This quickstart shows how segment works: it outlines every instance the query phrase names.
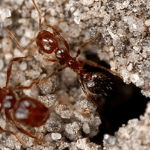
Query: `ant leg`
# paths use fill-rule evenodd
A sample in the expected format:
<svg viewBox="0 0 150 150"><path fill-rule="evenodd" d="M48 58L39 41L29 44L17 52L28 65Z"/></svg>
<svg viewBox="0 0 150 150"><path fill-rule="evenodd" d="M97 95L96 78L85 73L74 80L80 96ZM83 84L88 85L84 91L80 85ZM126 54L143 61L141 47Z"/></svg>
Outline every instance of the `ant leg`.
<svg viewBox="0 0 150 150"><path fill-rule="evenodd" d="M57 35L63 42L67 50L69 51L69 46L67 42L60 34L54 27L44 22L41 24L43 24L48 27L52 29L54 31L55 35Z"/></svg>
<svg viewBox="0 0 150 150"><path fill-rule="evenodd" d="M12 124L21 132L25 134L30 137L34 138L36 141L41 142L40 139L39 139L35 136L34 136L27 131L17 125L17 124L13 119L9 111L5 110L5 114L7 119L10 121L11 121Z"/></svg>
<svg viewBox="0 0 150 150"><path fill-rule="evenodd" d="M19 42L18 41L15 37L13 33L9 30L7 28L6 32L7 30L7 33L10 37L17 45L20 50L23 51L26 49L27 49L27 47L31 45L36 39L36 38L31 39L31 41L24 47L20 46Z"/></svg>
<svg viewBox="0 0 150 150"><path fill-rule="evenodd" d="M44 56L43 60L53 62L57 61L57 59L45 58Z"/></svg>
<svg viewBox="0 0 150 150"><path fill-rule="evenodd" d="M97 38L99 34L99 30L96 35L94 35L96 36L92 38L88 41L82 44L78 50L77 49L77 53L75 57L76 58L77 58L81 52L81 48L82 49L86 46L91 42Z"/></svg>
<svg viewBox="0 0 150 150"><path fill-rule="evenodd" d="M7 88L9 80L11 73L12 66L14 61L19 61L26 58L32 56L30 55L34 55L32 54L36 51L36 47L38 46L34 46L28 54L27 56L23 57L18 57L14 58L9 62L9 66L7 70L7 74L6 87Z"/></svg>
<svg viewBox="0 0 150 150"><path fill-rule="evenodd" d="M13 134L18 140L22 145L22 142L18 136L13 132L8 130L6 130L1 127L0 126L0 130L3 132L5 132ZM0 113L2 109L2 105L0 108Z"/></svg>
<svg viewBox="0 0 150 150"><path fill-rule="evenodd" d="M59 72L66 68L68 66L65 66L61 68L56 71L53 72L53 73L46 77L40 80L38 84L36 85L39 85L46 81L46 80L54 75Z"/></svg>
<svg viewBox="0 0 150 150"><path fill-rule="evenodd" d="M51 74L49 76L42 78L44 79L39 79L39 78L34 80L29 86L22 86L16 87L13 89L14 91L26 89L30 89L32 86L36 84L39 85L46 81L46 80L56 74L56 73L61 71L67 67L65 66L61 68L56 71L55 71Z"/></svg>
<svg viewBox="0 0 150 150"><path fill-rule="evenodd" d="M39 16L39 27L41 31L41 26L42 22L41 24L42 17L40 12L35 2L35 0L32 0L33 4L35 8L38 12Z"/></svg>
<svg viewBox="0 0 150 150"><path fill-rule="evenodd" d="M109 69L99 65L95 62L88 60L85 60L81 61L91 66L96 67L109 72L112 74L117 76L123 80L123 77L117 73Z"/></svg>
<svg viewBox="0 0 150 150"><path fill-rule="evenodd" d="M14 135L18 140L22 145L22 141L20 139L14 132L6 130L1 127L0 126L0 130L3 132L6 132Z"/></svg>
<svg viewBox="0 0 150 150"><path fill-rule="evenodd" d="M34 85L39 83L40 81L39 77L38 79L33 80L33 82L28 86L21 86L13 88L12 87L13 91L21 90L28 89L29 89Z"/></svg>

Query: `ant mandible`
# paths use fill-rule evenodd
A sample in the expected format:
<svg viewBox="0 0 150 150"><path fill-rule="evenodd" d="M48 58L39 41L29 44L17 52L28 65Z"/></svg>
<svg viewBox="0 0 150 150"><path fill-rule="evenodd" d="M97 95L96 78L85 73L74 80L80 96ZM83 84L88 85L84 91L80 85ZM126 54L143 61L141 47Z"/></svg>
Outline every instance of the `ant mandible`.
<svg viewBox="0 0 150 150"><path fill-rule="evenodd" d="M88 72L87 72L83 69L84 63L85 62L89 65L96 67L98 67L101 69L109 72L120 77L119 75L112 71L93 62L89 61L78 61L77 59L81 51L80 49L84 47L90 42L95 39L96 39L97 36L94 38L83 44L77 51L77 53L75 57L72 57L69 52L69 46L67 42L53 26L49 25L44 22L43 23L41 22L42 18L41 14L35 2L35 0L32 0L33 4L35 8L38 12L39 16L39 26L40 30L36 38L32 39L28 45L24 47L21 47L19 43L16 39L11 31L7 31L9 35L15 42L18 46L20 50L24 50L34 42L36 41L36 46L34 46L27 56L23 57L14 58L10 63L9 68L11 68L13 63L13 61L17 61L30 56L35 52L37 46L39 48L41 52L48 54L55 53L56 59L51 59L49 58L45 60L54 62L57 61L58 61L60 65L64 66L60 69L56 71L58 72L61 71L65 68L68 67L74 71L76 73L80 83L83 91L88 98L89 99L94 103L92 99L88 97L88 90L94 93L96 93L94 91L90 89L92 84L92 88L95 88L93 84L93 83L98 81L99 80L107 81L107 76L101 73L99 74L95 74ZM108 85L105 89L105 85L107 86L107 84L99 87L104 87L102 90L99 90L100 94L106 89L110 89L111 91L111 85ZM50 32L46 30L42 30L42 24L51 29L52 29L53 33ZM60 48L59 45L59 41L60 39L63 43L65 47L66 48ZM56 72L55 72L43 79L46 79L53 76ZM10 76L10 74L8 71L8 76ZM40 80L37 80L37 84L39 81ZM5 83L8 84L8 83L9 82Z"/></svg>

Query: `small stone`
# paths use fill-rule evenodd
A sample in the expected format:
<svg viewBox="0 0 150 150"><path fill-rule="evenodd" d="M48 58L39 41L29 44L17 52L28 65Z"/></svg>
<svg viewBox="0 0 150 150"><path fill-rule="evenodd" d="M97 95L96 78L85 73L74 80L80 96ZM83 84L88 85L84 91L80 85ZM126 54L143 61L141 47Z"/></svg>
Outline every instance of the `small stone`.
<svg viewBox="0 0 150 150"><path fill-rule="evenodd" d="M12 44L13 44L11 39L6 37L2 39L2 49L4 53L8 53L12 52Z"/></svg>
<svg viewBox="0 0 150 150"><path fill-rule="evenodd" d="M0 8L0 18L3 22L5 19L6 18L11 16L11 11L9 9L5 8Z"/></svg>
<svg viewBox="0 0 150 150"><path fill-rule="evenodd" d="M62 137L60 133L52 133L51 135L52 139L56 141L57 140L61 139L61 137Z"/></svg>
<svg viewBox="0 0 150 150"><path fill-rule="evenodd" d="M4 147L3 150L10 150L12 149L8 148Z"/></svg>
<svg viewBox="0 0 150 150"><path fill-rule="evenodd" d="M114 145L116 141L116 138L113 136L106 134L105 133L104 138L103 140L104 144Z"/></svg>
<svg viewBox="0 0 150 150"><path fill-rule="evenodd" d="M53 84L50 79L51 78L47 79L44 83L39 86L40 90L42 94L48 94L54 92L55 89L53 89Z"/></svg>
<svg viewBox="0 0 150 150"><path fill-rule="evenodd" d="M140 79L138 74L136 73L137 74L132 74L131 77L131 82L135 84L137 85L135 86L139 86L138 87L143 85L144 83L143 79Z"/></svg>
<svg viewBox="0 0 150 150"><path fill-rule="evenodd" d="M24 55L19 49L15 48L13 52L14 53L14 57L23 57Z"/></svg>
<svg viewBox="0 0 150 150"><path fill-rule="evenodd" d="M26 46L30 41L31 40L27 39L24 35L20 40L20 42L19 42L22 47Z"/></svg>
<svg viewBox="0 0 150 150"><path fill-rule="evenodd" d="M148 26L150 26L150 19L149 19L145 21L145 25Z"/></svg>
<svg viewBox="0 0 150 150"><path fill-rule="evenodd" d="M78 143L76 144L79 149L84 149L82 150L86 149L88 142L88 141L85 137L84 139L80 139L76 142Z"/></svg>
<svg viewBox="0 0 150 150"><path fill-rule="evenodd" d="M74 20L76 24L80 24L80 17L74 17Z"/></svg>
<svg viewBox="0 0 150 150"><path fill-rule="evenodd" d="M84 133L89 134L90 133L90 129L89 124L85 123L83 125L83 129Z"/></svg>
<svg viewBox="0 0 150 150"><path fill-rule="evenodd" d="M32 10L31 14L31 18L34 19L38 20L37 19L39 18L37 10Z"/></svg>
<svg viewBox="0 0 150 150"><path fill-rule="evenodd" d="M19 69L23 71L27 69L27 64L24 60L22 63L21 61L19 68L21 68Z"/></svg>
<svg viewBox="0 0 150 150"><path fill-rule="evenodd" d="M77 134L80 129L80 127L78 123L76 122L72 122L74 123L67 124L65 128L66 132L70 134Z"/></svg>
<svg viewBox="0 0 150 150"><path fill-rule="evenodd" d="M147 104L146 113L150 114L150 103Z"/></svg>
<svg viewBox="0 0 150 150"><path fill-rule="evenodd" d="M131 63L127 66L127 70L130 71L133 69L133 64Z"/></svg>
<svg viewBox="0 0 150 150"><path fill-rule="evenodd" d="M48 94L45 96L38 96L38 100L45 104L48 108L49 107L53 106L53 105L56 100L56 95L54 94Z"/></svg>
<svg viewBox="0 0 150 150"><path fill-rule="evenodd" d="M94 0L80 0L81 4L88 6L93 4Z"/></svg>
<svg viewBox="0 0 150 150"><path fill-rule="evenodd" d="M19 5L23 5L21 4L25 1L23 0L18 0L20 1L14 1Z"/></svg>
<svg viewBox="0 0 150 150"><path fill-rule="evenodd" d="M15 142L15 148L16 150L20 150L21 148L21 143L17 142Z"/></svg>
<svg viewBox="0 0 150 150"><path fill-rule="evenodd" d="M11 138L10 136L6 141L7 145L7 147L12 148L10 149L14 149L14 143L12 139Z"/></svg>
<svg viewBox="0 0 150 150"><path fill-rule="evenodd" d="M96 126L98 126L102 123L100 118L98 117L100 116L96 116L93 121L93 124Z"/></svg>
<svg viewBox="0 0 150 150"><path fill-rule="evenodd" d="M6 53L8 54L5 54L5 59L6 61L10 61L13 57L14 56L10 53Z"/></svg>
<svg viewBox="0 0 150 150"><path fill-rule="evenodd" d="M4 62L3 59L0 59L0 70L2 70L4 66Z"/></svg>

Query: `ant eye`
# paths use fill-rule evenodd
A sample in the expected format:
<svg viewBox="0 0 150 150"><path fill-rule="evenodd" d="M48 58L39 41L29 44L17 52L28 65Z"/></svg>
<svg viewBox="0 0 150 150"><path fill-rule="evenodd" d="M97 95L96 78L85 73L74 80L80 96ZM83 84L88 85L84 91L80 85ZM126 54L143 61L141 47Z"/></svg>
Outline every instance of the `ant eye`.
<svg viewBox="0 0 150 150"><path fill-rule="evenodd" d="M46 53L50 53L49 54L53 52L58 46L58 42L54 35L47 31L44 30L40 32L39 33L36 40L37 45Z"/></svg>

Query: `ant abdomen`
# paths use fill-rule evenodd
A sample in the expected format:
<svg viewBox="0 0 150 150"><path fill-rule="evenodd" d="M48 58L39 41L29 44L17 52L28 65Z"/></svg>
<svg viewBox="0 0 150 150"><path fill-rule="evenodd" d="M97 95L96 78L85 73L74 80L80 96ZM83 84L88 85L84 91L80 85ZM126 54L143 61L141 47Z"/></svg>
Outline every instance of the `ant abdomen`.
<svg viewBox="0 0 150 150"><path fill-rule="evenodd" d="M44 52L49 54L53 52L54 52L54 51L58 46L58 42L56 38L53 34L48 31L44 30L43 30L39 32L36 39L36 43L43 51Z"/></svg>
<svg viewBox="0 0 150 150"><path fill-rule="evenodd" d="M84 82L86 87L91 93L92 94L96 94L100 96L106 96L110 95L111 91L112 93L113 86L112 88L113 84L113 83L109 77L102 73L90 73L91 75L91 79L86 81L86 79Z"/></svg>
<svg viewBox="0 0 150 150"><path fill-rule="evenodd" d="M19 102L18 100L18 103L14 109L14 118L16 121L28 126L33 127L38 127L42 125L46 122L49 117L49 115L50 113L48 108L46 107L40 102L32 98L26 97L22 98L21 98Z"/></svg>

